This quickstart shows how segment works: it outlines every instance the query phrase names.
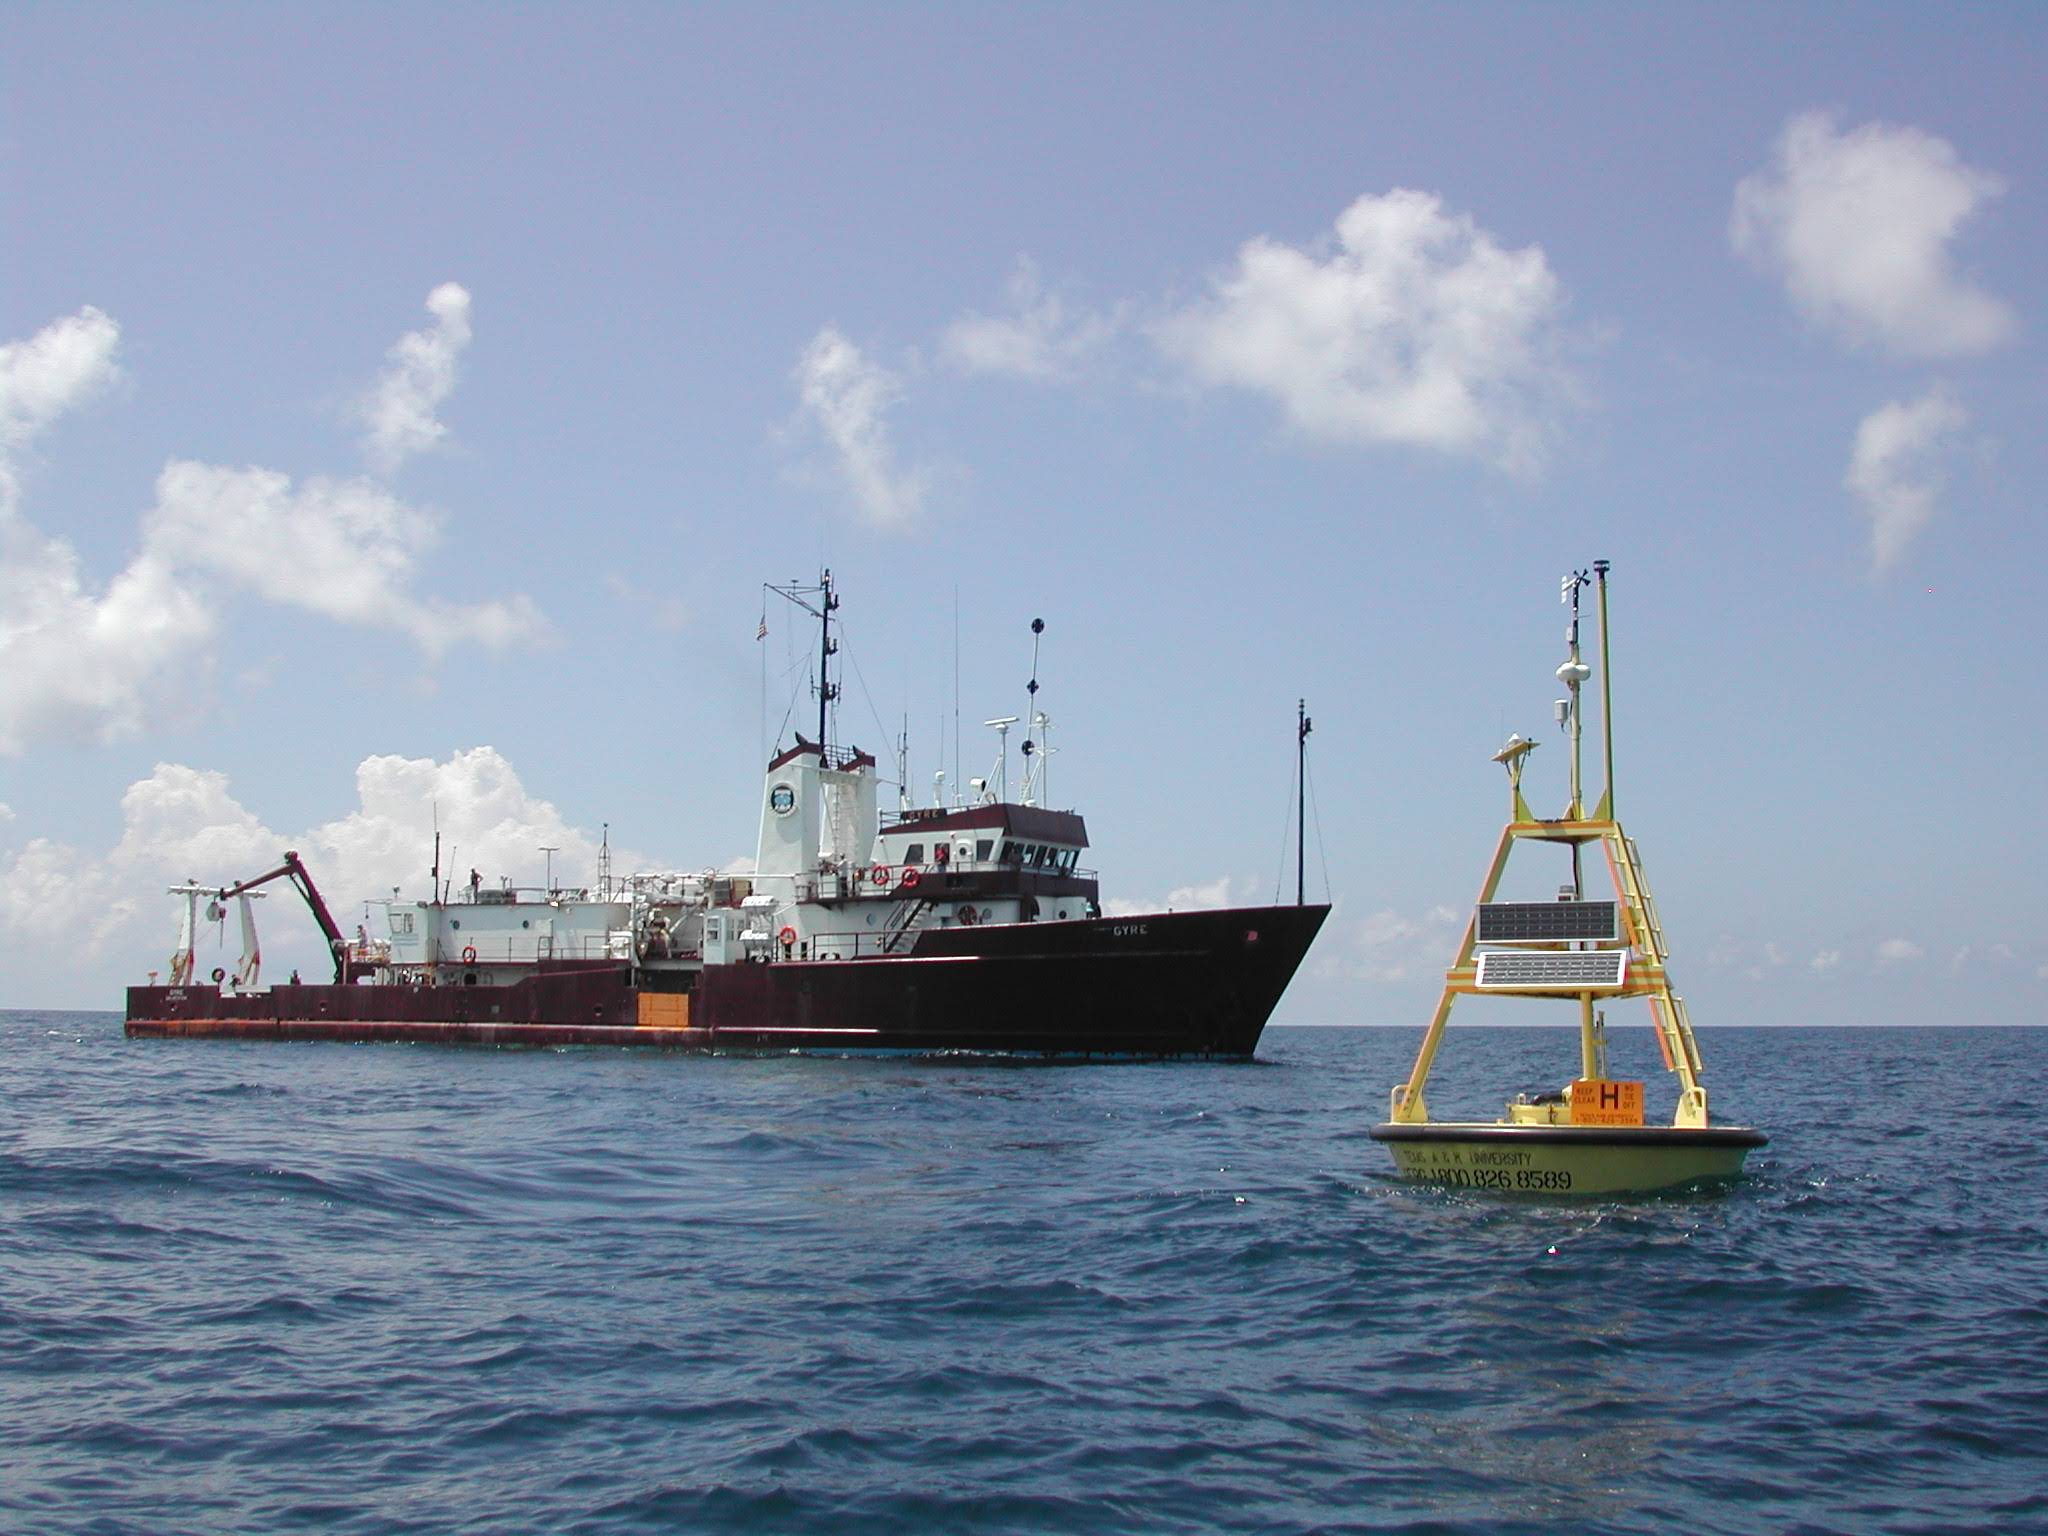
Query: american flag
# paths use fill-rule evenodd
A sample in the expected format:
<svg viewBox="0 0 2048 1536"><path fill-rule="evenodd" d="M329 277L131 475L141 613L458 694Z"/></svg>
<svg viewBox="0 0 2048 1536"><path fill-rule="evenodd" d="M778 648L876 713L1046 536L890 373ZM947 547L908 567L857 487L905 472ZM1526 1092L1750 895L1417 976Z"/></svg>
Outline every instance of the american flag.
<svg viewBox="0 0 2048 1536"><path fill-rule="evenodd" d="M763 616L758 629L756 637L757 641L765 640L768 634L768 627Z"/></svg>

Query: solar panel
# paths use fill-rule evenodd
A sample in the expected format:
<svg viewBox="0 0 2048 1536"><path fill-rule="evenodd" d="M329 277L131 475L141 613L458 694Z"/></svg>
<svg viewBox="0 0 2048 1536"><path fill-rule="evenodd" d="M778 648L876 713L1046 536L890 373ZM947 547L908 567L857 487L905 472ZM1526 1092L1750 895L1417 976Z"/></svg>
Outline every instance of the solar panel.
<svg viewBox="0 0 2048 1536"><path fill-rule="evenodd" d="M1622 937L1618 925L1617 903L1612 900L1596 901L1509 902L1481 904L1477 909L1477 943L1527 943L1565 941L1614 941Z"/></svg>
<svg viewBox="0 0 2048 1536"><path fill-rule="evenodd" d="M1533 953L1510 951L1485 952L1479 955L1476 985L1481 989L1552 989L1574 991L1620 987L1624 983L1627 951L1619 949L1556 953Z"/></svg>

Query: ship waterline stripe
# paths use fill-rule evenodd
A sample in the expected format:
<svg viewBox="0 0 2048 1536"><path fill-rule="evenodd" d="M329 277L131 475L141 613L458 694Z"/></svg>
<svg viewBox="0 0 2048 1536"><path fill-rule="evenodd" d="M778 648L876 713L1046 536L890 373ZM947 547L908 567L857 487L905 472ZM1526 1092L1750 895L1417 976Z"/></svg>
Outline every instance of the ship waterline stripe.
<svg viewBox="0 0 2048 1536"><path fill-rule="evenodd" d="M877 1035L883 1032L877 1028L859 1027L817 1027L772 1025L750 1026L723 1025L711 1032L719 1037L734 1035Z"/></svg>

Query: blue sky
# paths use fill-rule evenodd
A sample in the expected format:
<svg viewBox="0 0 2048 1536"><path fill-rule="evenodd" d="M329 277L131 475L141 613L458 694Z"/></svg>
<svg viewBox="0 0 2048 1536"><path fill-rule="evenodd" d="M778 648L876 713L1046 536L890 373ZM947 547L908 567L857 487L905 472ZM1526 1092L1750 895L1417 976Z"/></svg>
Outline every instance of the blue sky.
<svg viewBox="0 0 2048 1536"><path fill-rule="evenodd" d="M1335 6L132 8L14 5L0 82L0 1004L109 1007L171 948L170 879L232 879L297 846L339 909L425 877L436 810L458 866L538 882L545 844L580 879L606 822L623 864L697 869L751 854L762 734L778 727L802 671L787 614L756 644L762 582L837 572L852 660L839 736L887 752L907 715L915 784L952 765L956 626L965 773L993 760L983 717L1019 711L1038 616L1055 799L1086 814L1108 897L1140 905L1269 899L1282 882L1295 698L1310 699L1320 852L1337 910L1279 1017L1296 1022L1421 1022L1506 806L1492 752L1512 729L1539 737L1530 797L1560 807L1565 753L1549 721L1567 568L1613 560L1620 811L1643 847L1697 1022L2035 1022L2048 998L2039 799L2045 244L2044 16L2036 7ZM265 912L269 968L311 961L306 923L277 901Z"/></svg>

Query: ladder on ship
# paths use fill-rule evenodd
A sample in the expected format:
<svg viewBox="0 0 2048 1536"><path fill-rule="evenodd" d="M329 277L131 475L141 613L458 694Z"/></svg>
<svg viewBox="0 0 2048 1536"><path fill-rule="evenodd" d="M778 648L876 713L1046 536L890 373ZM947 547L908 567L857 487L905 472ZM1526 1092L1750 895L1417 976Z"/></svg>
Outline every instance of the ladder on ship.
<svg viewBox="0 0 2048 1536"><path fill-rule="evenodd" d="M936 904L933 898L921 896L899 910L889 921L885 928L880 947L883 954L893 954L904 936L916 930L922 917Z"/></svg>

